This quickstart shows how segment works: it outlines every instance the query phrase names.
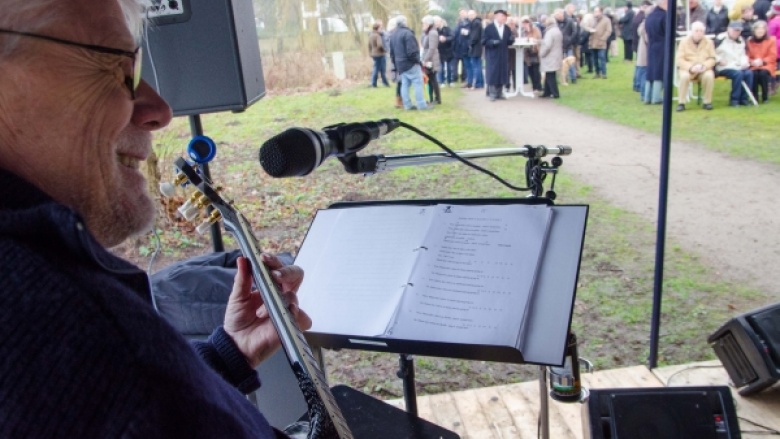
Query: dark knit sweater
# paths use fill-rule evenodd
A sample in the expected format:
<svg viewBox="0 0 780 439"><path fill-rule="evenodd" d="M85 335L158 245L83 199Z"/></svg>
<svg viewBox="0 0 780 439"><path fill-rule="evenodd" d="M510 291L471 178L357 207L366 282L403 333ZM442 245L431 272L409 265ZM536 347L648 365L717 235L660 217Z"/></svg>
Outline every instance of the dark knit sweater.
<svg viewBox="0 0 780 439"><path fill-rule="evenodd" d="M277 436L262 415L240 394L259 388L258 377L221 327L208 340L193 347L152 310L148 276L135 266L110 254L87 232L79 215L15 176L0 169L0 357L0 438L116 438L120 437L157 438L272 438Z"/></svg>

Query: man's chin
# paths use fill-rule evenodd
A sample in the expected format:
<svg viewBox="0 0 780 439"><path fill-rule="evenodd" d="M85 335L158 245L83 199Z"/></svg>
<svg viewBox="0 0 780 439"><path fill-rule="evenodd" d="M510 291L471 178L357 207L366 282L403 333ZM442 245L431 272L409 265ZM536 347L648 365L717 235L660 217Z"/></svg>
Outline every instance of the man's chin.
<svg viewBox="0 0 780 439"><path fill-rule="evenodd" d="M130 238L140 236L152 231L155 222L156 210L154 203L150 197L144 195L141 200L140 198L130 206L126 205L119 207L115 210L101 219L92 231L95 236L102 245L107 248L111 248L119 245Z"/></svg>

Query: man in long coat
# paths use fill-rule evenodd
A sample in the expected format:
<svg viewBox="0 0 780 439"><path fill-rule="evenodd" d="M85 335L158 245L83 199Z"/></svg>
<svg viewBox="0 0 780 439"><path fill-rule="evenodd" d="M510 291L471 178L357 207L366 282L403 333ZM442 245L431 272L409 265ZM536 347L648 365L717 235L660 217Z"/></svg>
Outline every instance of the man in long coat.
<svg viewBox="0 0 780 439"><path fill-rule="evenodd" d="M657 5L647 17L645 21L645 30L647 34L648 42L647 65L647 74L646 78L649 88L649 98L645 103L660 104L662 101L661 90L663 82L664 60L664 53L665 25L667 0L659 0Z"/></svg>
<svg viewBox="0 0 780 439"><path fill-rule="evenodd" d="M486 71L486 81L488 88L488 95L491 101L498 99L505 99L502 94L503 87L509 83L508 47L514 43L514 38L510 28L506 25L507 15L505 10L497 10L494 14L493 23L487 26L484 30L482 39L482 43L485 47Z"/></svg>

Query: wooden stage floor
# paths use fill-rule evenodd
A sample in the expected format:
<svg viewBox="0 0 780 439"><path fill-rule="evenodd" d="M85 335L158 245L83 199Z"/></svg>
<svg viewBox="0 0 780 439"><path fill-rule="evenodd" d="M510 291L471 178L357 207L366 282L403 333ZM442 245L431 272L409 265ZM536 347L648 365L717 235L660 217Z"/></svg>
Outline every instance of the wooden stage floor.
<svg viewBox="0 0 780 439"><path fill-rule="evenodd" d="M459 391L426 396L418 396L417 401L420 416L459 434L462 439L537 439L537 427L540 404L538 380L524 383ZM659 368L651 371L646 366L636 366L619 369L600 371L582 375L584 386L588 388L615 388L679 386L728 385L728 376L718 360ZM753 421L780 432L780 386L776 385L766 391L747 397L742 397L732 388L743 438L752 439L767 437L766 433L748 433L766 431L748 421ZM581 404L566 404L550 400L549 405L550 439L582 439ZM404 405L402 400L393 400L387 402L400 407Z"/></svg>

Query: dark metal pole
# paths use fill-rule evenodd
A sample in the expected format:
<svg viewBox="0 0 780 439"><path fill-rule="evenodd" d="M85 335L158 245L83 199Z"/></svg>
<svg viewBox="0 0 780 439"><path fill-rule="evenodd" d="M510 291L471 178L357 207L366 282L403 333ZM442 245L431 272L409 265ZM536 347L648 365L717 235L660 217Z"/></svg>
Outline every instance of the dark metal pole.
<svg viewBox="0 0 780 439"><path fill-rule="evenodd" d="M407 354L400 354L399 359L399 364L398 377L402 379L403 385L404 400L407 412L417 417L418 413L416 394L415 381L414 361L412 356Z"/></svg>
<svg viewBox="0 0 780 439"><path fill-rule="evenodd" d="M214 252L224 252L224 244L222 238L219 222L214 222L210 228L210 234ZM200 115L189 115L189 120L192 137L203 135L203 130ZM200 164L200 169L202 169L204 176L211 180L211 177L208 163ZM208 206L207 210L209 213L213 210L213 206Z"/></svg>
<svg viewBox="0 0 780 439"><path fill-rule="evenodd" d="M677 0L667 0L665 27L664 75L663 80L664 89L660 171L659 184L659 196L655 264L653 299L650 340L649 365L651 369L657 367L661 312L666 228L670 153L671 141L672 113L672 95L675 64L676 26L676 20Z"/></svg>

